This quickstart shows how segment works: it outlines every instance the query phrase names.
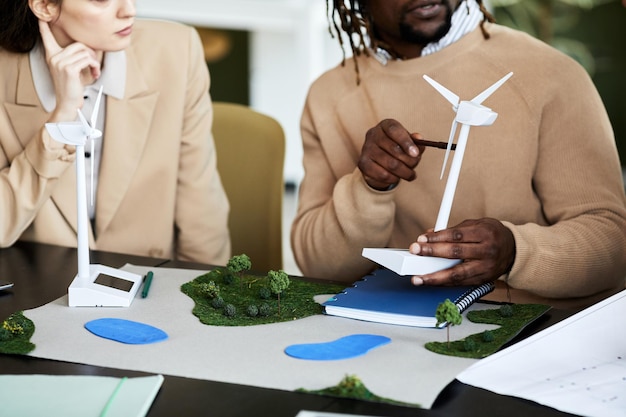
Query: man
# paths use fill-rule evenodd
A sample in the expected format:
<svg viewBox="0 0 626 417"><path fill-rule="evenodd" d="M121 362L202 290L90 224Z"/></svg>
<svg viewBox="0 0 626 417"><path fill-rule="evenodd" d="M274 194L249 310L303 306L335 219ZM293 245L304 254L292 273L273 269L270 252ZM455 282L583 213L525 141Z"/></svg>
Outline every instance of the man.
<svg viewBox="0 0 626 417"><path fill-rule="evenodd" d="M598 93L583 68L563 54L521 32L496 25L479 0L359 0L351 1L335 0L329 7L332 23L341 41L349 41L354 57L316 79L309 92L302 118L305 175L300 188L298 212L292 226L291 239L296 260L304 275L353 282L377 266L360 255L363 247L409 248L415 254L461 259L462 263L440 272L412 278L414 285L468 285L497 280L497 289L490 297L505 301L510 288L512 302L542 302L565 307L582 307L624 288L626 269L626 205L621 170L610 123ZM492 127L472 127L447 229L432 232L446 182L439 178L445 151L418 146L416 139L447 140L454 114L449 103L421 77L426 74L468 101L512 70L513 76L482 104L500 114Z"/></svg>

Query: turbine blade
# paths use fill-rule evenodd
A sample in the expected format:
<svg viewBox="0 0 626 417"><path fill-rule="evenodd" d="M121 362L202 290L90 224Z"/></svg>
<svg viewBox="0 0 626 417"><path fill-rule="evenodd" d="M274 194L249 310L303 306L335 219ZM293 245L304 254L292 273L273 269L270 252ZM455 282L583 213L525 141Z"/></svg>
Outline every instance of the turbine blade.
<svg viewBox="0 0 626 417"><path fill-rule="evenodd" d="M447 165L447 161L451 150L453 140L455 136L456 132L457 123L455 118L452 124L450 134L442 167L440 175L440 180L443 178L444 172Z"/></svg>
<svg viewBox="0 0 626 417"><path fill-rule="evenodd" d="M498 81L471 100L471 102L480 105L485 100L494 92L506 81L513 75L513 72L510 72Z"/></svg>
<svg viewBox="0 0 626 417"><path fill-rule="evenodd" d="M99 108L103 91L103 86L100 86L100 87L96 100L91 116L90 120L90 124L93 129L96 129L96 125L97 119L99 112Z"/></svg>
<svg viewBox="0 0 626 417"><path fill-rule="evenodd" d="M79 122L65 122L61 123L46 123L45 126L51 137L55 140L62 143L73 145L83 144L85 139L84 130L84 126Z"/></svg>
<svg viewBox="0 0 626 417"><path fill-rule="evenodd" d="M459 96L458 96L425 74L424 73L423 78L441 94L448 101L452 104L455 110L459 103Z"/></svg>
<svg viewBox="0 0 626 417"><path fill-rule="evenodd" d="M84 136L89 137L91 132L91 127L82 113L80 109L77 109L77 112L84 131L83 134Z"/></svg>

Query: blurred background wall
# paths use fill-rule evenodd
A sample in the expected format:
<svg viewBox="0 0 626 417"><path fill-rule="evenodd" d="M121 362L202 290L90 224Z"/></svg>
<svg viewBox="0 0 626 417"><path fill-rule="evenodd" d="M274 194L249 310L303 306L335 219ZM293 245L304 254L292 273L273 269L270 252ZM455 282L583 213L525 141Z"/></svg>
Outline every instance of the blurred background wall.
<svg viewBox="0 0 626 417"><path fill-rule="evenodd" d="M211 94L214 100L246 104L277 119L285 129L287 140L285 168L285 183L297 186L303 174L301 163L302 154L299 131L299 121L307 89L311 82L324 71L341 62L341 50L336 40L330 37L325 12L325 0L178 0L174 3L168 0L137 0L138 15L180 21L197 27L203 39L207 61L212 77ZM552 45L577 59L589 72L603 99L613 125L622 165L626 166L626 10L620 0L485 0L499 23L520 29Z"/></svg>

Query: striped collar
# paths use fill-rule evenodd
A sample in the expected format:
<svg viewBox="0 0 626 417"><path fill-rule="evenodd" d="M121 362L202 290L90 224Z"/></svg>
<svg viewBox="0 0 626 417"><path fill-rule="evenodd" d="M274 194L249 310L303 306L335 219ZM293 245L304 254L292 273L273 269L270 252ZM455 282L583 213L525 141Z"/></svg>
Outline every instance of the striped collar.
<svg viewBox="0 0 626 417"><path fill-rule="evenodd" d="M421 56L430 55L450 45L475 29L484 17L476 0L465 0L465 6L461 2L452 16L450 29L446 35L438 41L430 43L423 48ZM378 48L374 55L379 62L384 66L392 58L390 54L382 48Z"/></svg>

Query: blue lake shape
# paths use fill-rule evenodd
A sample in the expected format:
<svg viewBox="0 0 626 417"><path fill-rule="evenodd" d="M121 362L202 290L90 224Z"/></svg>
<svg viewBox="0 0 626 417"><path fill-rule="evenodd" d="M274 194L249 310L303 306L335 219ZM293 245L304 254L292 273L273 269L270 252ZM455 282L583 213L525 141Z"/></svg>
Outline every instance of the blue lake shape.
<svg viewBox="0 0 626 417"><path fill-rule="evenodd" d="M354 358L365 354L369 351L375 348L391 342L390 338L384 336L368 334L353 334L330 342L307 344L300 344L288 346L285 350L286 354L294 358L312 360L336 360Z"/></svg>
<svg viewBox="0 0 626 417"><path fill-rule="evenodd" d="M115 318L101 318L86 323L84 327L92 333L100 337L116 341L127 344L148 344L158 342L167 339L168 335L162 330L146 324L128 320Z"/></svg>

